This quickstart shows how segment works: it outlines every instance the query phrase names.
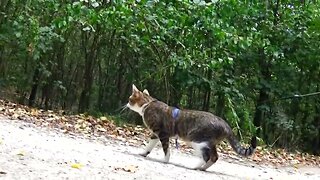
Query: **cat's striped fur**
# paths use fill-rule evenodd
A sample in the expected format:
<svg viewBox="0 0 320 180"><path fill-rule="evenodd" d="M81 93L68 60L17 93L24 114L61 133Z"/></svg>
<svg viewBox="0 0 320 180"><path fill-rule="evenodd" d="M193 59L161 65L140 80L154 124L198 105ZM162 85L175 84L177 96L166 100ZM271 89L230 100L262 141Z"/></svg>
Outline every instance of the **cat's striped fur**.
<svg viewBox="0 0 320 180"><path fill-rule="evenodd" d="M254 153L256 146L256 139L254 136L251 141L251 146L247 148L242 147L229 126L223 119L208 112L191 110L180 110L178 117L174 119L172 116L172 112L174 108L150 96L146 89L142 92L137 89L135 85L133 85L132 94L129 98L127 106L132 110L139 113L142 117L145 125L153 132L151 139L145 150L141 155L147 156L160 140L165 156L165 161L168 162L170 157L169 144L169 137L177 136L188 143L197 151L199 151L204 162L195 168L196 169L205 170L218 160L216 145L224 139L228 140L232 147L239 155L248 156Z"/></svg>

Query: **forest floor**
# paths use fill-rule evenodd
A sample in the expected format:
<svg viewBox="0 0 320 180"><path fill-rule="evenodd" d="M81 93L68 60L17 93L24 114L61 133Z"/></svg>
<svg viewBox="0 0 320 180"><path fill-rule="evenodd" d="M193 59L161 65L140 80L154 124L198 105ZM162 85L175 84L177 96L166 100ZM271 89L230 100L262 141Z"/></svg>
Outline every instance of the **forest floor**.
<svg viewBox="0 0 320 180"><path fill-rule="evenodd" d="M298 153L289 153L283 150L269 150L259 147L255 155L249 158L241 158L234 154L228 145L222 145L219 149L219 160L205 172L191 170L200 160L192 154L192 150L181 143L180 149L171 148L171 158L168 164L160 162L163 157L162 149L158 147L146 158L137 155L143 148L148 134L144 128L139 126L128 126L120 127L116 126L105 117L101 117L97 119L90 116L80 115L66 116L58 113L31 108L0 100L0 179L188 179L199 179L203 178L218 179L320 179L320 157Z"/></svg>

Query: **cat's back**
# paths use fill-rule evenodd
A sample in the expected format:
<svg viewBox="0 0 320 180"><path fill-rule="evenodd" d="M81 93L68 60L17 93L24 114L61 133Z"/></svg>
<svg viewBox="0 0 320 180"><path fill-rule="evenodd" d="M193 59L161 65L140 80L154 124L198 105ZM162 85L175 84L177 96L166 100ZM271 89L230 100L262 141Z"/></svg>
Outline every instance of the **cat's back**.
<svg viewBox="0 0 320 180"><path fill-rule="evenodd" d="M194 118L199 117L197 118L201 117L206 118L204 117L213 118L219 118L219 117L210 112L202 111L198 110L194 110L184 109L183 111L182 109L182 114L186 115L184 116L196 117Z"/></svg>
<svg viewBox="0 0 320 180"><path fill-rule="evenodd" d="M208 126L219 124L219 125L226 124L226 123L221 117L217 116L210 112L203 111L197 110L182 110L180 115L182 116L180 118L184 121L185 121L193 122L197 124L210 125Z"/></svg>

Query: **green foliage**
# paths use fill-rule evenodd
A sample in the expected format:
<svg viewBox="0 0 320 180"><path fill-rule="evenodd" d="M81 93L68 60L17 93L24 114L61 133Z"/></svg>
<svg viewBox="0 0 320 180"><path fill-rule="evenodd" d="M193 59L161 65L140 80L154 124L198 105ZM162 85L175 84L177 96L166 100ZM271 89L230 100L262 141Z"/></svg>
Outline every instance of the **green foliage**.
<svg viewBox="0 0 320 180"><path fill-rule="evenodd" d="M320 105L319 98L306 98L277 100L284 97L311 92L320 91L319 77L320 67L319 55L320 30L319 3L310 1L238 1L232 0L210 1L193 1L185 0L169 1L131 0L105 1L97 0L61 1L51 0L31 1L11 0L0 4L0 84L2 88L14 88L20 97L20 102L47 108L61 108L71 111L81 111L117 114L115 110L125 104L130 93L132 83L149 90L152 95L172 105L215 112L226 119L240 136L248 136L255 133L268 144L290 148L301 147L319 154L320 140Z"/></svg>

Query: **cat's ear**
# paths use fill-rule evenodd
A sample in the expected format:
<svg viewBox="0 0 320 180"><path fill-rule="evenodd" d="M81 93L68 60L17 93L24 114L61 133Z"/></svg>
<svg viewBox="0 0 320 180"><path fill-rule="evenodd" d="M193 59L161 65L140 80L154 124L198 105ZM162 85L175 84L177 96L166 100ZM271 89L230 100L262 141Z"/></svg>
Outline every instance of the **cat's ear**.
<svg viewBox="0 0 320 180"><path fill-rule="evenodd" d="M150 95L147 89L144 89L143 92L145 94L150 96Z"/></svg>
<svg viewBox="0 0 320 180"><path fill-rule="evenodd" d="M132 92L139 92L139 91L135 85L133 83L132 88Z"/></svg>

